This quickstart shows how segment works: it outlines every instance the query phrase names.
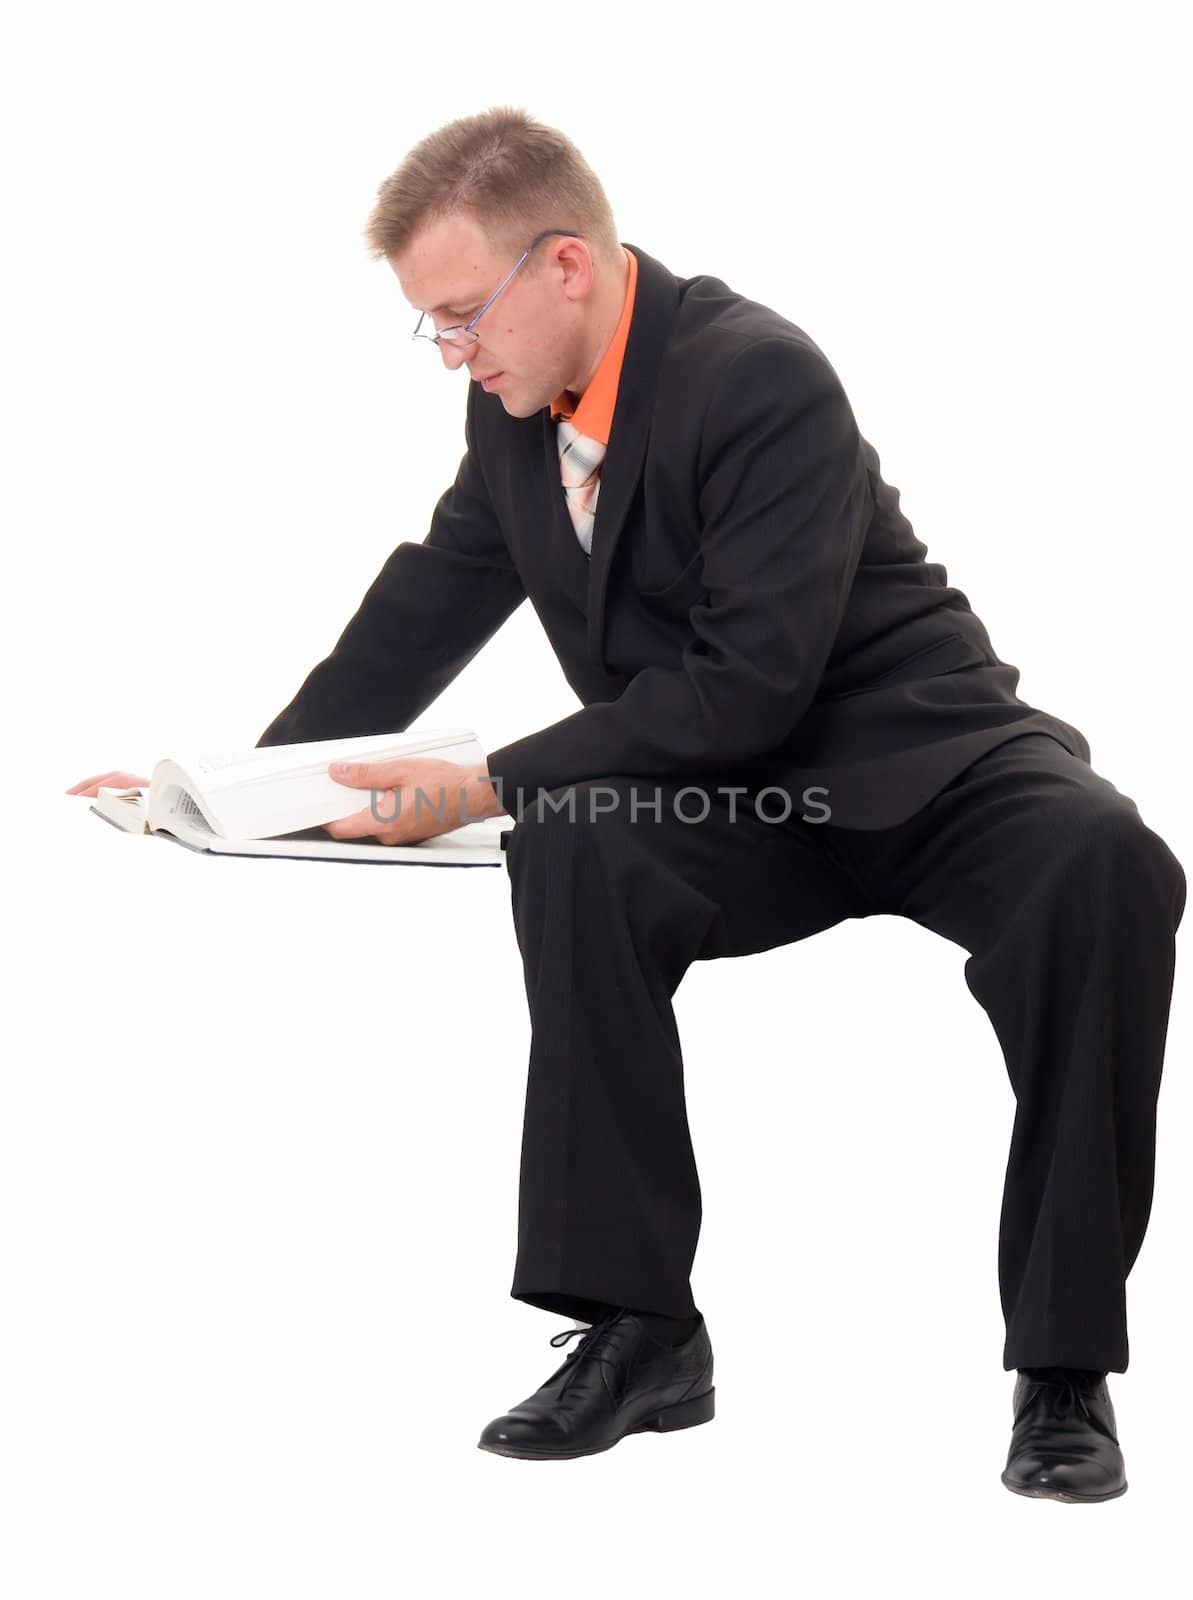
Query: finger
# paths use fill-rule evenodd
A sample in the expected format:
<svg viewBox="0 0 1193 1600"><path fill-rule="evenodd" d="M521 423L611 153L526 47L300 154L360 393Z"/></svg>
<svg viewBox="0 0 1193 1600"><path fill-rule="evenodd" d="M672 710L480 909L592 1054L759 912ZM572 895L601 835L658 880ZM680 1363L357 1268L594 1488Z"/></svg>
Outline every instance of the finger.
<svg viewBox="0 0 1193 1600"><path fill-rule="evenodd" d="M122 775L112 772L109 772L87 778L66 791L69 794L95 795L99 786L115 787L111 780Z"/></svg>
<svg viewBox="0 0 1193 1600"><path fill-rule="evenodd" d="M406 762L396 759L382 762L338 762L330 764L328 771L335 781L349 786L382 789L391 789L399 786L409 776Z"/></svg>
<svg viewBox="0 0 1193 1600"><path fill-rule="evenodd" d="M118 771L110 771L86 779L66 790L67 794L95 795L99 786L123 788L148 786L149 779Z"/></svg>
<svg viewBox="0 0 1193 1600"><path fill-rule="evenodd" d="M385 821L374 815L370 807L343 818L334 820L322 826L335 839L355 839L374 835L387 826L392 819L383 811L381 815Z"/></svg>

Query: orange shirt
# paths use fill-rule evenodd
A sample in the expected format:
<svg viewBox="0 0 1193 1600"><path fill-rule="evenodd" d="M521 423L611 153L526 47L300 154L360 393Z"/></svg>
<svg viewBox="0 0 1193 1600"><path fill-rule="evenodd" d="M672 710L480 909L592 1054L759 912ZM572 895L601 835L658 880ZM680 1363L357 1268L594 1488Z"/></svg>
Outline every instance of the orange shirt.
<svg viewBox="0 0 1193 1600"><path fill-rule="evenodd" d="M608 446L621 369L631 321L637 280L637 261L635 255L623 246L629 265L625 299L621 315L612 339L590 383L578 403L571 391L565 389L550 405L551 418L554 422L561 416L570 422L579 432Z"/></svg>

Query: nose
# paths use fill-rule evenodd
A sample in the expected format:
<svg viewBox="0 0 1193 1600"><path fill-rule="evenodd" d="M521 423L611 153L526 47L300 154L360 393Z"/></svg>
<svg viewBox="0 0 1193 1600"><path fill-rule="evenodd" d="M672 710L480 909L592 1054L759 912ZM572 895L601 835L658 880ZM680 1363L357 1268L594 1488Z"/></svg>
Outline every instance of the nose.
<svg viewBox="0 0 1193 1600"><path fill-rule="evenodd" d="M438 347L447 367L452 371L462 363L471 364L471 360L478 349L478 341L466 346L462 346L446 341L441 341Z"/></svg>

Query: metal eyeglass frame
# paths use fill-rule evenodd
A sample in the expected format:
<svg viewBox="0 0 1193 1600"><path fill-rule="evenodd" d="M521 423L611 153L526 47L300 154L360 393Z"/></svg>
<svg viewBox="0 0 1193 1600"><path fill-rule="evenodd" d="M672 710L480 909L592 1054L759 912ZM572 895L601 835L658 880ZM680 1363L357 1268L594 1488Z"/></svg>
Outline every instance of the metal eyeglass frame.
<svg viewBox="0 0 1193 1600"><path fill-rule="evenodd" d="M555 235L580 238L584 236L571 230L546 230L535 238L523 253L507 277L485 304L468 323L451 325L435 335L422 334L419 330L428 312L422 312L412 338L421 338L437 345L443 340L456 347L466 347L478 340L480 336L472 332L476 324L510 282L538 243L547 237Z"/></svg>

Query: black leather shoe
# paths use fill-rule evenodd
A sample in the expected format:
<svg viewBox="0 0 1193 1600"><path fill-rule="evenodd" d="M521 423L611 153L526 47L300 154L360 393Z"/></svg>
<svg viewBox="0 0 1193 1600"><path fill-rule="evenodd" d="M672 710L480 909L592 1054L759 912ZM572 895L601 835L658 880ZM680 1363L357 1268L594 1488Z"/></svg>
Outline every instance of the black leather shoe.
<svg viewBox="0 0 1193 1600"><path fill-rule="evenodd" d="M1020 1368L1013 1396L1014 1423L1008 1461L1000 1480L1014 1493L1069 1502L1095 1502L1117 1497L1127 1490L1123 1458L1117 1437L1115 1417L1104 1374L1061 1368Z"/></svg>
<svg viewBox="0 0 1193 1600"><path fill-rule="evenodd" d="M556 1348L579 1335L581 1342L536 1393L484 1427L477 1447L502 1455L526 1459L568 1459L608 1450L629 1433L681 1429L711 1420L714 1415L713 1354L703 1315L691 1336L679 1346L667 1347L652 1339L637 1316L622 1307L587 1328L575 1327L550 1338Z"/></svg>

